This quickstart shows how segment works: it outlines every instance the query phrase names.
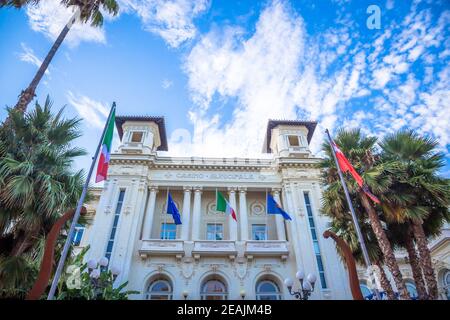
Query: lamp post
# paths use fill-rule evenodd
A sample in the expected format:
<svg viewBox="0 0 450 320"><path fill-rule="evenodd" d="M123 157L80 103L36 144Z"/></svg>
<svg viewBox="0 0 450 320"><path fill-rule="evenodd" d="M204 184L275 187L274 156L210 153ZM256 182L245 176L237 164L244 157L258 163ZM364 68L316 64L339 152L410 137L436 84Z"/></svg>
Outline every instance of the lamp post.
<svg viewBox="0 0 450 320"><path fill-rule="evenodd" d="M97 262L96 260L92 259L87 262L87 265L89 273L89 277L92 285L94 289L94 293L96 297L100 296L102 291L108 284L108 280L102 279L101 276L101 272L107 268L109 261L107 257L103 257ZM120 273L120 269L114 266L110 269L113 279L112 277L113 283L117 277Z"/></svg>
<svg viewBox="0 0 450 320"><path fill-rule="evenodd" d="M297 299L302 300L308 300L311 294L314 290L315 283L317 279L315 275L311 273L307 275L306 280L305 277L304 273L302 270L298 270L296 274L296 278L299 280L300 284L298 291L292 291L293 285L294 285L294 281L290 278L286 278L284 282L289 291L289 293Z"/></svg>

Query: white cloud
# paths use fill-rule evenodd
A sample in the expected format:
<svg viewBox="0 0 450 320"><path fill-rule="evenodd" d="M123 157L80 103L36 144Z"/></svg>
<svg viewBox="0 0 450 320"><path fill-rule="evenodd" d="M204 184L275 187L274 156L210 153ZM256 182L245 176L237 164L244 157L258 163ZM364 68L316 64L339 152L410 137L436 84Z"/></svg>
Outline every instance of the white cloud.
<svg viewBox="0 0 450 320"><path fill-rule="evenodd" d="M185 41L193 39L197 33L193 20L209 8L209 0L120 0L121 11L135 12L141 19L145 29L160 36L172 47L176 48Z"/></svg>
<svg viewBox="0 0 450 320"><path fill-rule="evenodd" d="M24 51L19 54L19 59L22 61L29 63L37 67L38 68L42 65L42 60L37 57L34 53L35 52L24 43L22 41L21 46L23 50ZM50 72L47 67L47 69L45 72L46 75L49 76Z"/></svg>
<svg viewBox="0 0 450 320"><path fill-rule="evenodd" d="M95 128L103 128L107 119L109 112L109 108L108 104L96 101L86 96L82 95L75 95L69 90L66 95L66 96L70 105L72 105L76 110L81 118L83 118L85 123L89 126Z"/></svg>
<svg viewBox="0 0 450 320"><path fill-rule="evenodd" d="M193 134L182 143L175 139L170 144L177 154L211 156L261 156L260 152L268 119L312 119L320 121L311 144L314 152L318 151L325 127L331 129L337 126L360 126L366 134L382 135L407 126L438 138L443 147L450 141L448 108L449 102L448 75L441 73L437 81L435 75L438 71L427 69L426 74L415 75L417 69L410 66L419 63L427 63L432 59L424 54L430 46L445 50L449 43L441 38L448 12L442 12L436 25L427 10L418 12L414 4L404 21L393 21L371 45L352 42L359 34L345 22L342 27L328 29L311 37L306 31L303 19L284 1L274 0L263 9L252 34L248 35L238 26L215 27L200 38L186 58L184 68L189 80L189 88L194 105L188 115L194 127ZM364 103L353 99L364 97ZM445 55L437 51L436 56ZM431 87L424 86L425 80Z"/></svg>
<svg viewBox="0 0 450 320"><path fill-rule="evenodd" d="M30 26L35 31L40 32L52 40L56 39L63 28L73 15L73 8L68 8L62 5L60 1L50 0L42 0L36 5L31 5L27 6L26 13L28 17ZM78 22L74 24L64 40L69 46L77 46L80 42L84 41L104 43L106 42L104 30L99 27L93 27L89 24Z"/></svg>
<svg viewBox="0 0 450 320"><path fill-rule="evenodd" d="M173 83L174 82L168 79L165 79L163 80L161 85L163 89L170 89L168 88L172 87Z"/></svg>
<svg viewBox="0 0 450 320"><path fill-rule="evenodd" d="M268 119L297 119L300 115L304 119L312 118L320 121L314 139L319 142L325 127L333 128L337 119L336 111L342 104L353 96L368 94L360 86L361 77L366 64L366 54L356 53L348 58L348 62L334 73L329 74L327 68L336 58L335 48L350 45L351 40L345 30L335 30L325 35L331 42L324 41L321 37L316 39L308 36L302 19L284 1L273 1L262 12L256 24L255 33L245 39L242 30L238 27L229 26L222 30L214 29L200 39L188 56L185 63L185 71L189 78L189 86L192 98L195 104L190 113L190 120L194 125L193 144L183 150L188 154L197 154L208 156L260 156ZM211 104L217 94L223 99L236 99L237 104L234 110L213 110ZM232 113L231 119L226 119L224 115ZM312 142L313 146L318 147L319 143Z"/></svg>

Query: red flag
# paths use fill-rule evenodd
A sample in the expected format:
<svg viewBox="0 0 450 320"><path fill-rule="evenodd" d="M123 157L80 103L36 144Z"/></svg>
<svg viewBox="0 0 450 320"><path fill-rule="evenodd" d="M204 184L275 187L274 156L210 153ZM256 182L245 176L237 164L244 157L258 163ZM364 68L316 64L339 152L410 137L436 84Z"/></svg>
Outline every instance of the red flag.
<svg viewBox="0 0 450 320"><path fill-rule="evenodd" d="M353 177L357 183L362 189L366 195L370 198L376 203L380 203L379 199L374 195L370 192L369 188L365 185L364 186L364 182L362 178L357 172L346 157L345 156L338 146L332 140L332 146L334 150L337 160L342 172L350 172L350 173Z"/></svg>

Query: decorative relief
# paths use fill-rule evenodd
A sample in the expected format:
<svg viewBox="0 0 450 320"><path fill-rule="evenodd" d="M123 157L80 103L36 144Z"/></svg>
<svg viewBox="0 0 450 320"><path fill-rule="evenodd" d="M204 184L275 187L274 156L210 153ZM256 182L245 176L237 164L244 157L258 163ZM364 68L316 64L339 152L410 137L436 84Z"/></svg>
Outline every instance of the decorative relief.
<svg viewBox="0 0 450 320"><path fill-rule="evenodd" d="M167 213L166 214L167 209L166 211L167 205L167 201L165 201L157 207L160 209L158 211L160 212L161 216L165 216ZM177 208L180 210L181 206L180 208L180 204L179 202L174 200L174 204L175 203Z"/></svg>
<svg viewBox="0 0 450 320"><path fill-rule="evenodd" d="M258 201L254 201L250 206L250 214L254 216L260 216L265 215L265 205Z"/></svg>
<svg viewBox="0 0 450 320"><path fill-rule="evenodd" d="M210 249L212 248L217 249L235 250L235 247L233 242L218 241L199 241L195 243L195 250Z"/></svg>
<svg viewBox="0 0 450 320"><path fill-rule="evenodd" d="M250 268L249 267L249 262L245 261L238 261L238 263L235 263L233 264L234 268L234 274L238 279L242 281L246 279L248 277Z"/></svg>
<svg viewBox="0 0 450 320"><path fill-rule="evenodd" d="M112 206L110 205L109 205L105 206L105 208L104 213L106 214L110 214L112 211Z"/></svg>
<svg viewBox="0 0 450 320"><path fill-rule="evenodd" d="M129 205L125 207L123 213L127 215L131 213L133 208L133 207Z"/></svg>
<svg viewBox="0 0 450 320"><path fill-rule="evenodd" d="M192 258L188 258L186 257L182 259L179 264L180 266L180 274L185 280L189 280L194 276L195 272L195 270L193 260Z"/></svg>
<svg viewBox="0 0 450 320"><path fill-rule="evenodd" d="M218 217L226 215L222 212L216 211L216 204L215 202L211 202L207 204L207 215L213 215L218 216L220 216Z"/></svg>

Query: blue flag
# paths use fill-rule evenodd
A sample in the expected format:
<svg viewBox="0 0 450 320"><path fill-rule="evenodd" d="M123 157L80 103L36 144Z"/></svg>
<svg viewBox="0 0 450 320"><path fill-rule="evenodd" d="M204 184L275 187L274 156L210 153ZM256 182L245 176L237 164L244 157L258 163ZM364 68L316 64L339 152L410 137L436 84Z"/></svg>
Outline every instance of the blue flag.
<svg viewBox="0 0 450 320"><path fill-rule="evenodd" d="M182 224L180 217L180 214L174 202L170 193L168 195L168 202L167 209L167 213L172 215L174 220L175 224Z"/></svg>
<svg viewBox="0 0 450 320"><path fill-rule="evenodd" d="M267 213L270 214L281 214L285 220L292 220L290 216L285 212L275 200L272 195L268 194L267 195Z"/></svg>

